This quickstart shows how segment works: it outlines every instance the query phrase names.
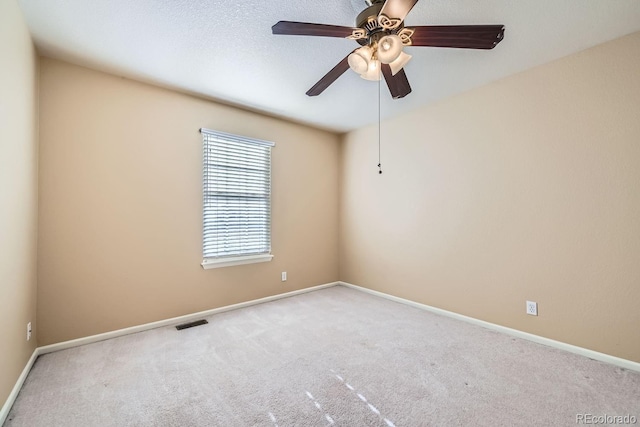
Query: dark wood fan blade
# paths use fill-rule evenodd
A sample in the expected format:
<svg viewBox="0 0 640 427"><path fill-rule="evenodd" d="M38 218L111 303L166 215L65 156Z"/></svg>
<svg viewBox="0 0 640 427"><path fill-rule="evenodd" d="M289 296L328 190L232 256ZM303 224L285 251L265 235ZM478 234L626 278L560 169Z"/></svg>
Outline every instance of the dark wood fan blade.
<svg viewBox="0 0 640 427"><path fill-rule="evenodd" d="M309 96L316 96L320 94L327 88L339 77L343 74L349 69L348 60L348 55L341 61L324 76L311 88L305 93Z"/></svg>
<svg viewBox="0 0 640 427"><path fill-rule="evenodd" d="M390 66L387 64L381 64L382 68L382 72L388 87L393 98L396 99L401 98L411 93L411 89L405 72L403 68L393 76Z"/></svg>
<svg viewBox="0 0 640 427"><path fill-rule="evenodd" d="M286 21L285 21L280 21L272 26L272 33L280 35L295 35L314 36L337 37L344 38L351 35L354 28L349 27L321 24Z"/></svg>
<svg viewBox="0 0 640 427"><path fill-rule="evenodd" d="M412 41L411 46L450 47L455 48L484 49L492 49L503 40L505 27L502 25L465 25L461 26L426 26L410 27L415 31L411 38Z"/></svg>
<svg viewBox="0 0 640 427"><path fill-rule="evenodd" d="M397 18L403 20L409 12L414 6L418 0L387 0L381 9L380 14L383 14L390 18Z"/></svg>

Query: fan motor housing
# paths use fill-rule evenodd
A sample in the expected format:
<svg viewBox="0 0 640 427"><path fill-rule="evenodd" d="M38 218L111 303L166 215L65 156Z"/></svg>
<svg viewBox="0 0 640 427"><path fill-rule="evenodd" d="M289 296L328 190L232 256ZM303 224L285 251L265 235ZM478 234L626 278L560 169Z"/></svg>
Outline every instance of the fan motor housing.
<svg viewBox="0 0 640 427"><path fill-rule="evenodd" d="M382 8L384 5L384 1L376 2L362 11L356 18L356 26L365 30L367 34L367 39L358 39L357 42L362 46L377 42L381 37L391 32L384 29L378 22L378 17ZM402 22L396 31L402 29L404 26L404 22Z"/></svg>
<svg viewBox="0 0 640 427"><path fill-rule="evenodd" d="M360 28L364 28L370 19L376 19L380 12L383 6L383 3L377 3L370 6L365 9L357 16L356 21L356 26Z"/></svg>

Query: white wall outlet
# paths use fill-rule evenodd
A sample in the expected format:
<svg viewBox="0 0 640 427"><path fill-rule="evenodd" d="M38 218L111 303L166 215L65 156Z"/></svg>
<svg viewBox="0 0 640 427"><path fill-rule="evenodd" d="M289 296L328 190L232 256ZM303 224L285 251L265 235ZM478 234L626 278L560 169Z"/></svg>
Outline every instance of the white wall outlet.
<svg viewBox="0 0 640 427"><path fill-rule="evenodd" d="M526 313L530 315L536 316L538 315L537 304L536 302L530 301L526 301Z"/></svg>
<svg viewBox="0 0 640 427"><path fill-rule="evenodd" d="M32 326L31 322L28 322L27 327L27 341L29 341L31 337L32 331Z"/></svg>
<svg viewBox="0 0 640 427"><path fill-rule="evenodd" d="M281 275L281 281L284 282L287 280L287 272L282 272Z"/></svg>

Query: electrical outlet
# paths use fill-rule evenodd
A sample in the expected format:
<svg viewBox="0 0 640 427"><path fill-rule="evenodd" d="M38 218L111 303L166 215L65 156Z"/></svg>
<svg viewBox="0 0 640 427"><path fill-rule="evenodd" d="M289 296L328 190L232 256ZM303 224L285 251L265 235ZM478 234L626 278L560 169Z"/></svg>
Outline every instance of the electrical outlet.
<svg viewBox="0 0 640 427"><path fill-rule="evenodd" d="M536 316L538 315L537 308L537 303L535 302L530 301L526 301L526 313L530 315Z"/></svg>
<svg viewBox="0 0 640 427"><path fill-rule="evenodd" d="M282 272L281 275L281 281L283 282L287 281L287 272Z"/></svg>
<svg viewBox="0 0 640 427"><path fill-rule="evenodd" d="M31 322L28 322L27 327L27 341L29 341L31 337L32 331L32 326Z"/></svg>

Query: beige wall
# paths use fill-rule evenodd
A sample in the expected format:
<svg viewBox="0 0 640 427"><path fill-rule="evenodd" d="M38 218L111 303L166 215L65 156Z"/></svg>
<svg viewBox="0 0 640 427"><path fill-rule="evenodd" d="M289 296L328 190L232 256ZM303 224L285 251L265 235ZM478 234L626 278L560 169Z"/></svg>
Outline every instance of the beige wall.
<svg viewBox="0 0 640 427"><path fill-rule="evenodd" d="M382 124L384 175L377 175L377 128L371 127L346 134L341 152L340 275L341 280L502 325L640 362L640 107L640 32L503 80ZM539 318L525 315L526 299L539 303Z"/></svg>
<svg viewBox="0 0 640 427"><path fill-rule="evenodd" d="M38 318L41 326L39 338L41 345L77 338L335 281L338 277L337 240L339 137L333 134L225 106L197 98L42 57L41 62L41 113ZM274 141L272 173L272 252L275 256L272 262L207 270L201 268L202 150L200 127ZM288 271L288 282L280 282L280 271Z"/></svg>
<svg viewBox="0 0 640 427"><path fill-rule="evenodd" d="M36 346L35 335L30 342L26 342L26 325L30 320L36 333L36 259L37 229L37 57L21 13L15 0L0 0L0 315L0 408L3 405Z"/></svg>

